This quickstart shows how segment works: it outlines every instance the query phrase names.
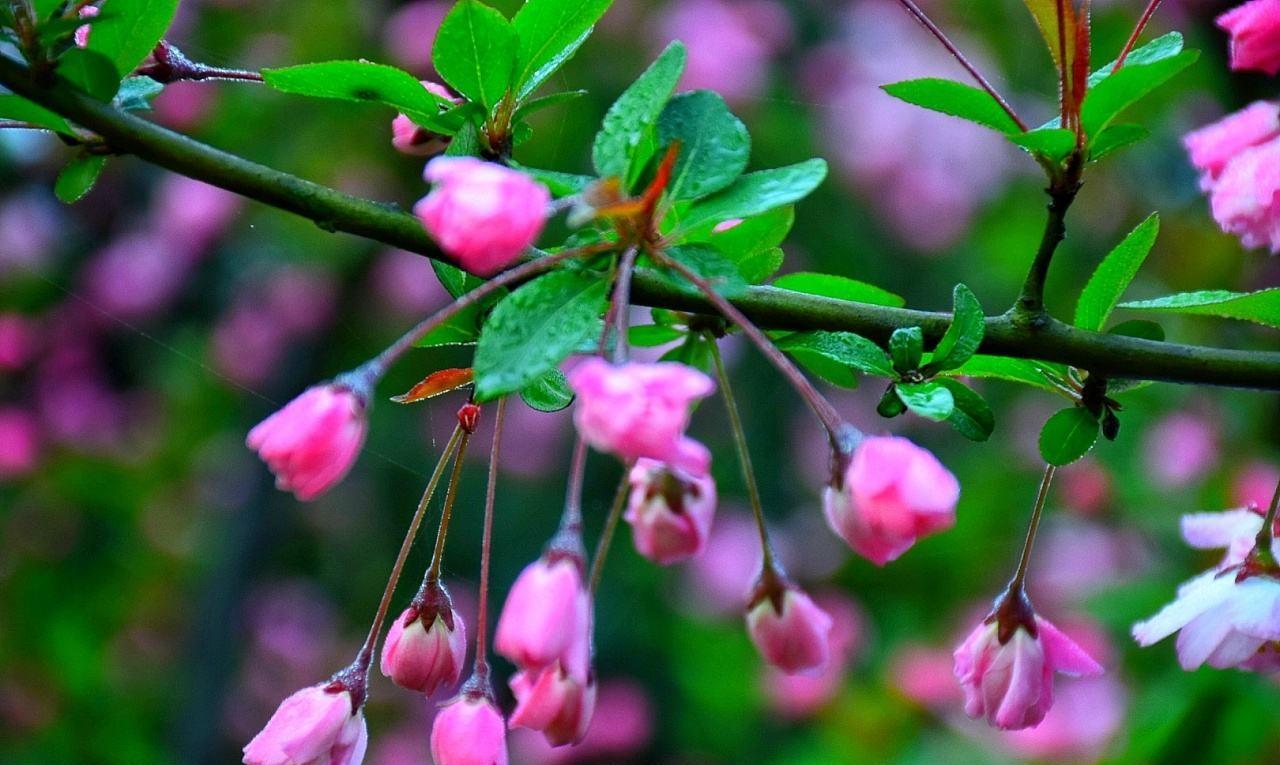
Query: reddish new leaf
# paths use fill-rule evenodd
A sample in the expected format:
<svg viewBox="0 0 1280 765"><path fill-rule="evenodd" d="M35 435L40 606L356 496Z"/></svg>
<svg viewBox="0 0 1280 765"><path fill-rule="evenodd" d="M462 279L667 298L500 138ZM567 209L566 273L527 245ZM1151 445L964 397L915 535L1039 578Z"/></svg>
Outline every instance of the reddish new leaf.
<svg viewBox="0 0 1280 765"><path fill-rule="evenodd" d="M434 372L415 385L406 393L392 397L391 401L403 404L413 403L431 398L466 387L473 382L473 370L469 368L451 368Z"/></svg>

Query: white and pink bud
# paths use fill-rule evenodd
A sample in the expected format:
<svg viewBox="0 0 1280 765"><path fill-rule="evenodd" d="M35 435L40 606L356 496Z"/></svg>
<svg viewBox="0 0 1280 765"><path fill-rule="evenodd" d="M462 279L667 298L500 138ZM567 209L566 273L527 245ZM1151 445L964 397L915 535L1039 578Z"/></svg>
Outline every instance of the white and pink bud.
<svg viewBox="0 0 1280 765"><path fill-rule="evenodd" d="M493 701L487 694L464 692L442 707L434 719L430 736L431 759L435 765L507 765L506 724Z"/></svg>
<svg viewBox="0 0 1280 765"><path fill-rule="evenodd" d="M363 759L367 743L367 730L364 717L349 691L331 682L304 688L285 699L266 725L243 749L245 765L359 765Z"/></svg>
<svg viewBox="0 0 1280 765"><path fill-rule="evenodd" d="M397 114L392 123L392 145L398 151L407 155L421 157L429 157L443 152L449 145L451 137L420 126L404 114ZM431 93L448 102L457 102L456 98L443 86L437 83L423 80L422 85Z"/></svg>
<svg viewBox="0 0 1280 765"><path fill-rule="evenodd" d="M509 682L518 703L510 718L510 725L540 731L553 747L579 743L586 734L593 716L597 694L597 684L591 674L568 670L560 661L537 670L527 669L515 674Z"/></svg>
<svg viewBox="0 0 1280 765"><path fill-rule="evenodd" d="M880 566L898 558L921 537L950 528L955 523L955 510L960 491L958 480L928 451L901 437L866 437L853 450L834 485L827 487L824 494L824 510L829 526L857 553Z"/></svg>
<svg viewBox="0 0 1280 765"><path fill-rule="evenodd" d="M496 651L524 669L540 669L563 659L567 661L571 653L581 652L583 638L589 638L590 622L589 596L584 586L581 558L570 554L549 553L525 568L510 590L497 623L494 642ZM580 659L585 664L585 654Z"/></svg>
<svg viewBox="0 0 1280 765"><path fill-rule="evenodd" d="M688 559L702 552L707 543L715 513L717 498L715 483L710 476L694 477L658 461L643 458L638 460L629 473L631 487L628 506L624 519L632 526L634 544L640 554L663 566Z"/></svg>
<svg viewBox="0 0 1280 765"><path fill-rule="evenodd" d="M433 158L426 166L425 179L434 184L430 193L415 205L414 212L430 235L466 270L484 276L492 275L514 263L537 239L549 214L550 194L546 188L523 173L470 157L446 157Z"/></svg>
<svg viewBox="0 0 1280 765"><path fill-rule="evenodd" d="M453 687L459 681L464 665L467 648L465 624L453 608L446 592L437 585L401 614L392 624L384 642L380 665L382 673L399 686L429 695L442 687Z"/></svg>
<svg viewBox="0 0 1280 765"><path fill-rule="evenodd" d="M321 495L342 479L354 463L364 442L367 428L365 397L343 382L332 382L310 388L253 428L246 439L247 445L258 453L275 475L277 488L293 492L299 500L308 501Z"/></svg>
<svg viewBox="0 0 1280 765"><path fill-rule="evenodd" d="M776 574L766 570L759 583L748 606L746 621L749 636L766 662L784 672L792 674L818 671L826 665L830 656L830 634L833 624L831 617L812 601L809 596L792 584L781 581Z"/></svg>

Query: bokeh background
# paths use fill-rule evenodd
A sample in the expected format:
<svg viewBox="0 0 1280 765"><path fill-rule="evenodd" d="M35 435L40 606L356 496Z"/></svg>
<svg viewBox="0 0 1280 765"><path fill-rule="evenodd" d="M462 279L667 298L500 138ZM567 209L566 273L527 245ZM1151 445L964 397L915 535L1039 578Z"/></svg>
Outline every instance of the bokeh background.
<svg viewBox="0 0 1280 765"><path fill-rule="evenodd" d="M0 130L0 762L20 764L230 763L282 697L346 664L363 636L406 522L461 400L374 407L369 445L351 477L323 499L305 506L280 493L241 441L250 426L311 382L356 365L445 298L425 259L339 234L125 158L112 161L95 191L73 208L59 205L50 188L67 150L52 137ZM1242 764L1280 762L1280 685L1263 677L1224 671L1181 672L1169 643L1137 651L1127 627L1171 598L1175 585L1216 558L1184 549L1176 533L1180 513L1266 502L1280 472L1280 408L1274 395L1159 385L1125 395L1121 437L1060 474L1034 566L1032 597L1108 666L1104 679L1059 682L1058 704L1038 731L1001 735L962 718L948 653L1009 576L1041 468L1033 442L1041 421L1063 402L1049 394L995 382L980 386L997 410L997 434L988 444L969 444L944 425L875 416L880 383L833 394L845 416L868 431L904 433L935 450L963 481L958 524L881 571L854 557L823 527L818 498L826 461L820 429L755 353L729 340L726 347L784 562L838 617L840 672L789 682L763 671L741 628L740 599L758 561L721 405L702 405L692 430L713 448L723 501L710 551L697 562L660 570L635 554L624 526L606 572L597 619L601 701L594 730L581 750L550 752L532 736L512 737L514 762L738 764L1064 762ZM591 138L608 103L670 38L691 47L686 86L719 89L752 129L754 168L825 156L833 177L799 208L786 268L843 274L889 287L920 308L947 309L952 284L965 280L992 312L1012 301L1041 230L1043 200L1034 163L990 133L894 102L877 85L927 74L962 78L957 66L890 0L621 0L554 86L591 89L590 96L536 117L536 137L517 152L526 165L585 171ZM1276 95L1276 79L1227 73L1224 38L1210 23L1225 3L1168 0L1151 29L1182 29L1202 62L1133 113L1153 128L1152 138L1096 168L1069 219L1071 235L1051 277L1050 308L1065 315L1099 256L1154 208L1165 228L1130 296L1203 288L1249 289L1280 284L1277 259L1245 251L1213 226L1177 138L1186 131L1257 98ZM154 119L220 147L355 193L408 205L424 193L420 161L391 150L388 113L375 107L305 100L242 84L173 84L158 99ZM358 56L388 62L428 77L430 42L448 0L185 0L169 39L198 61L253 68ZM563 497L569 418L513 405L498 504L495 573L498 597L554 528ZM1015 0L925 4L1033 123L1050 117L1055 84L1048 56L1025 9ZM369 705L372 765L426 764L433 704L377 678ZM485 448L473 449L445 568L455 596L472 624ZM1243 323L1185 318L1163 322L1174 340L1274 349L1276 334ZM1141 8L1137 0L1098 0L1094 12L1097 60L1112 59ZM436 368L466 362L465 350L416 351L380 388L389 397ZM593 455L587 485L588 531L594 536L620 470L614 460ZM427 563L423 544L408 566L410 584Z"/></svg>

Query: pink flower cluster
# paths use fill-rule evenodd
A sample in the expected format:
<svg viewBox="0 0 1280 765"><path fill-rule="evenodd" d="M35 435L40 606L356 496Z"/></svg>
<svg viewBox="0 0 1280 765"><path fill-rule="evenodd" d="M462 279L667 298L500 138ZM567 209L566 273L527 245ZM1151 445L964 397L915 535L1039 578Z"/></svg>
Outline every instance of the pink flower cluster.
<svg viewBox="0 0 1280 765"><path fill-rule="evenodd" d="M1201 187L1209 193L1213 217L1224 231L1237 235L1248 249L1266 247L1273 253L1280 252L1280 102L1259 101L1215 123L1188 134L1184 139L1192 163L1200 173Z"/></svg>

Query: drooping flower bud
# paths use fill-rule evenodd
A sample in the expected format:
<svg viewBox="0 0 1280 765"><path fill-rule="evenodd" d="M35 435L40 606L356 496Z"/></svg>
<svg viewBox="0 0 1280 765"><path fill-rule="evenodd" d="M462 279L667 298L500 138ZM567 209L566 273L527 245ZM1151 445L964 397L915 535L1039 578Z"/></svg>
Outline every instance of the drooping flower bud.
<svg viewBox="0 0 1280 765"><path fill-rule="evenodd" d="M644 556L662 565L667 565L684 560L698 554L705 548L715 513L717 498L714 480L710 476L692 477L659 461L641 458L628 474L631 487L628 508L623 518L632 525L635 548Z"/></svg>
<svg viewBox="0 0 1280 765"><path fill-rule="evenodd" d="M589 634L589 598L584 586L580 559L564 554L548 554L526 567L519 576L509 592L497 624L494 643L496 651L524 669L545 667L567 656L571 648Z"/></svg>
<svg viewBox="0 0 1280 765"><path fill-rule="evenodd" d="M569 373L569 384L579 398L573 416L579 433L594 447L627 459L647 458L663 461L694 476L705 475L710 465L710 455L705 447L684 435L690 418L689 407L693 402L710 394L714 389L714 382L705 374L688 366L672 362L611 364L594 356L582 362Z"/></svg>
<svg viewBox="0 0 1280 765"><path fill-rule="evenodd" d="M594 678L570 671L558 662L537 670L527 669L517 673L510 679L510 686L517 700L517 705L510 719L510 725L540 731L553 747L579 743L588 730L594 711L597 694L597 686Z"/></svg>
<svg viewBox="0 0 1280 765"><path fill-rule="evenodd" d="M795 586L766 571L756 588L748 607L746 619L749 636L766 662L784 672L792 674L819 670L829 661L830 633L833 623L831 617L813 602L809 596Z"/></svg>
<svg viewBox="0 0 1280 765"><path fill-rule="evenodd" d="M996 616L1006 610L999 605L995 613L976 628L954 653L956 676L964 693L966 714L974 718L985 717L991 726L1004 730L1016 730L1035 726L1041 722L1053 703L1053 676L1055 672L1073 676L1100 675L1104 670L1083 649L1048 621L1036 615L1024 598L1018 595L1020 606L1009 611L1014 617ZM1014 602L1009 595L1004 603Z"/></svg>
<svg viewBox="0 0 1280 765"><path fill-rule="evenodd" d="M1192 164L1201 174L1200 183L1202 190L1210 190L1230 162L1244 150L1260 145L1280 136L1280 104L1268 101L1257 101L1244 108L1217 121L1185 135L1183 141Z"/></svg>
<svg viewBox="0 0 1280 765"><path fill-rule="evenodd" d="M1210 199L1213 217L1223 231L1236 235L1246 248L1267 248L1274 254L1280 251L1280 139L1274 139L1269 142L1240 152L1226 167L1212 189Z"/></svg>
<svg viewBox="0 0 1280 765"><path fill-rule="evenodd" d="M355 461L366 436L365 398L344 382L333 382L310 388L253 428L246 439L247 445L258 453L275 475L277 488L293 492L299 500L306 501L321 495L344 477Z"/></svg>
<svg viewBox="0 0 1280 765"><path fill-rule="evenodd" d="M903 554L920 537L946 529L953 525L960 488L957 479L930 452L901 437L867 437L860 442L848 460L837 485L827 487L824 493L824 510L829 525L853 550L881 567Z"/></svg>
<svg viewBox="0 0 1280 765"><path fill-rule="evenodd" d="M397 114L392 123L392 143L394 148L402 153L412 156L427 157L442 153L448 146L452 137L419 126L405 114ZM425 80L421 83L429 92L449 102L458 101L445 87L437 83Z"/></svg>
<svg viewBox="0 0 1280 765"><path fill-rule="evenodd" d="M430 736L431 759L437 765L507 765L506 727L501 714L487 695L464 692L442 707L434 719Z"/></svg>
<svg viewBox="0 0 1280 765"><path fill-rule="evenodd" d="M538 238L548 215L550 195L546 188L523 173L470 157L436 157L427 164L424 178L434 184L431 192L414 206L414 212L432 237L467 270L480 275L491 275L512 264Z"/></svg>
<svg viewBox="0 0 1280 765"><path fill-rule="evenodd" d="M1231 35L1230 50L1231 69L1236 70L1250 70L1261 71L1273 76L1280 72L1280 0L1251 0L1217 17L1217 25Z"/></svg>
<svg viewBox="0 0 1280 765"><path fill-rule="evenodd" d="M453 609L448 595L438 583L428 589L392 623L385 640L381 660L381 672L402 687L429 695L442 687L451 687L459 681L466 655L466 631L462 619Z"/></svg>
<svg viewBox="0 0 1280 765"><path fill-rule="evenodd" d="M352 693L331 683L323 683L300 690L284 700L263 729L243 748L245 765L359 765L363 759L367 743L367 730L363 712L353 706Z"/></svg>

